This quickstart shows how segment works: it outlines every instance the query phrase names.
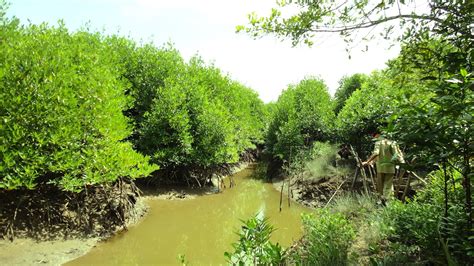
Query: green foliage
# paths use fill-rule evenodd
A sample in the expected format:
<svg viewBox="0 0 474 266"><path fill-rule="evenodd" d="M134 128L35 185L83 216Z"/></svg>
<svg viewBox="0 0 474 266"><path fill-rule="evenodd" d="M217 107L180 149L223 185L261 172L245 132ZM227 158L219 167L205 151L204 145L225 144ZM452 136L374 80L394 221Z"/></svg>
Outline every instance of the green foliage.
<svg viewBox="0 0 474 266"><path fill-rule="evenodd" d="M284 39L290 39L294 47L301 42L310 46L314 43L314 39L325 33L339 33L347 43L361 41L366 41L378 38L397 40L413 40L424 34L435 34L448 36L455 41L462 35L465 40L474 40L474 34L471 30L474 10L474 2L465 0L430 0L427 4L429 11L414 1L367 1L354 0L345 2L331 1L277 1L277 7L273 8L268 16L260 17L256 13L249 14L249 26L240 25L236 27L237 32L245 32L255 38L269 34ZM396 32L395 28L401 29Z"/></svg>
<svg viewBox="0 0 474 266"><path fill-rule="evenodd" d="M466 222L466 214L463 208L464 195L462 185L462 175L458 172L452 169L447 169L448 179L447 185L449 201L446 219L444 206L445 198L443 190L446 181L443 171L439 170L435 171L429 175L429 184L416 197L413 201L406 204L397 201L391 202L382 214L385 222L392 228L389 237L392 242L390 249L395 253L399 253L403 250L404 255L408 257L421 257L439 263L445 263L449 260L463 263L472 260L474 248L469 239L469 234L465 234ZM440 250L446 250L442 254ZM398 247L402 247L401 249L397 251Z"/></svg>
<svg viewBox="0 0 474 266"><path fill-rule="evenodd" d="M281 94L276 104L269 126L266 144L267 150L275 157L286 160L290 159L290 153L296 152L303 147L308 145L314 141L324 141L329 139L334 118L332 103L327 88L322 81L315 79L307 79L302 81L297 86L291 86Z"/></svg>
<svg viewBox="0 0 474 266"><path fill-rule="evenodd" d="M349 167L336 165L336 157L338 149L337 145L326 142L315 141L307 148L297 150L293 153L288 165L285 169L291 176L306 179L311 179L315 181L321 178L326 177L342 176L347 175L350 171Z"/></svg>
<svg viewBox="0 0 474 266"><path fill-rule="evenodd" d="M142 121L138 125L136 145L140 151L151 156L154 162L164 167L169 168L184 166L196 166L205 167L225 163L232 163L238 161L239 155L247 149L255 148L255 144L262 142L265 121L264 106L255 92L237 83L222 75L218 69L212 66L206 66L201 59L194 57L188 64L176 66L176 60L168 63L175 66L170 68L179 71L164 78L162 85L150 79L151 86L155 86L149 110L144 113ZM140 98L135 104L139 106Z"/></svg>
<svg viewBox="0 0 474 266"><path fill-rule="evenodd" d="M437 215L441 217L440 230L441 236L446 244L450 254L457 260L461 262L474 258L474 246L469 239L469 234L465 231L467 220L466 222L467 215L464 209L465 196L463 186L463 177L460 172L448 166L445 177L443 170L440 169L429 174L429 183L424 190L419 193L416 198L419 202L437 207ZM443 192L445 184L448 195L448 209L445 211L445 196ZM447 217L443 214L447 211Z"/></svg>
<svg viewBox="0 0 474 266"><path fill-rule="evenodd" d="M123 141L131 132L127 118L121 113L130 105L130 99L124 95L127 85L120 77L122 69L117 62L117 54L105 44L100 34L84 32L69 33L63 24L53 28L46 25L19 26L19 21L15 19L2 22L0 34L0 56L2 63L0 67L0 129L2 137L0 141L0 188L11 189L22 187L33 189L38 182L46 182L55 184L67 190L79 190L86 185L114 181L117 177L126 176L135 178L147 175L157 167L148 165L147 158L134 152L131 144Z"/></svg>
<svg viewBox="0 0 474 266"><path fill-rule="evenodd" d="M185 63L178 51L169 44L159 49L150 44L138 48L133 42L123 38L113 37L107 40L120 54L121 63L125 69L123 77L131 83L129 93L135 101L126 114L134 120L135 130L131 138L137 150L151 157L153 162L167 169L183 167L206 167L219 164L236 162L245 150L255 148L256 144L263 142L263 133L266 121L266 114L263 103L254 91L230 79L213 66L207 66L198 56Z"/></svg>
<svg viewBox="0 0 474 266"><path fill-rule="evenodd" d="M418 163L431 165L448 163L463 175L463 180L466 220L466 233L471 231L473 227L472 196L472 159L474 155L473 140L474 87L474 77L472 59L474 52L474 44L462 36L455 40L449 34L437 39L433 39L428 36L424 36L415 42L409 44L402 52L402 57L405 61L405 67L417 69L420 78L425 81L429 97L417 104L403 100L399 114L391 119L394 126L391 130L409 147L413 158L417 158ZM412 52L416 56L411 56Z"/></svg>
<svg viewBox="0 0 474 266"><path fill-rule="evenodd" d="M388 206L386 210L386 215L387 223L393 226L393 232L392 236L394 241L403 243L407 245L416 245L425 252L429 252L431 251L437 253L441 248L439 237L439 229L440 217L435 206L428 204L423 204L417 201L412 202L406 205L398 201L393 201Z"/></svg>
<svg viewBox="0 0 474 266"><path fill-rule="evenodd" d="M303 224L305 234L303 238L303 245L298 248L291 256L292 260L298 264L307 265L347 265L348 261L348 250L355 236L353 225L341 214L337 213L332 213L325 209L317 210L316 215L310 214L302 214Z"/></svg>
<svg viewBox="0 0 474 266"><path fill-rule="evenodd" d="M393 82L386 72L373 72L362 84L362 88L353 92L351 96L345 101L345 104L338 114L336 121L336 127L340 138L343 142L350 143L355 146L356 150L360 153L365 153L370 150L371 137L370 134L375 132L394 113L398 111L398 99L402 96L403 90L393 86Z"/></svg>
<svg viewBox="0 0 474 266"><path fill-rule="evenodd" d="M339 82L339 86L335 93L334 101L335 101L335 110L336 116L344 106L346 101L352 94L355 90L361 89L362 85L368 77L364 74L354 74L354 75L342 78Z"/></svg>
<svg viewBox="0 0 474 266"><path fill-rule="evenodd" d="M11 20L4 17L5 4L1 4L2 28L0 34L1 56L0 77L1 87L0 128L2 135L0 150L2 157L0 164L1 188L33 187L39 182L54 183L68 190L77 190L86 185L111 181L121 176L139 177L147 175L158 167L148 165L148 156L155 163L166 168L185 167L207 167L219 164L236 162L242 153L263 143L263 133L266 126L267 111L255 92L223 75L218 68L205 65L202 60L196 57L186 64L178 51L170 45L158 48L150 44L139 46L129 39L116 36L104 36L98 33L83 32L69 33L63 24L56 28L44 25L21 27L17 19ZM146 156L136 153L132 148L132 142L134 148Z"/></svg>
<svg viewBox="0 0 474 266"><path fill-rule="evenodd" d="M270 242L270 238L271 234L274 230L266 218L262 219L256 216L246 221L242 221L244 224L241 231L238 233L239 237L239 241L233 244L234 249L233 253L225 252L225 255L229 263L241 265L281 265L284 261L284 252L279 244L274 244Z"/></svg>
<svg viewBox="0 0 474 266"><path fill-rule="evenodd" d="M165 80L170 77L180 75L186 66L180 54L171 44L158 48L151 44L147 44L141 47L137 47L133 41L123 38L114 36L107 39L111 46L120 53L120 60L125 70L122 76L132 84L128 92L133 99L133 104L129 110L127 110L127 115L132 118L137 129L141 128L145 113L149 112L153 107L153 100L158 97L159 90L165 86Z"/></svg>
<svg viewBox="0 0 474 266"><path fill-rule="evenodd" d="M394 126L392 130L412 151L413 155L422 155L425 159L419 163L439 163L446 160L462 162L464 157L473 156L472 149L468 144L472 142L473 120L472 115L474 111L474 94L471 89L474 79L473 74L468 74L464 68L458 69L451 65L459 51L445 43L440 41L430 40L420 44L428 54L418 53L416 57L411 59L405 59L410 67L423 67L423 72L418 73L418 77L428 80L425 85L430 89L425 89L426 94L430 96L419 99L415 102L407 99L402 99L400 109L396 116L392 117ZM469 166L465 163L456 165L461 172L466 171ZM407 57L407 52L413 52L417 47L408 47L403 52L402 57ZM435 60L431 57L438 58Z"/></svg>

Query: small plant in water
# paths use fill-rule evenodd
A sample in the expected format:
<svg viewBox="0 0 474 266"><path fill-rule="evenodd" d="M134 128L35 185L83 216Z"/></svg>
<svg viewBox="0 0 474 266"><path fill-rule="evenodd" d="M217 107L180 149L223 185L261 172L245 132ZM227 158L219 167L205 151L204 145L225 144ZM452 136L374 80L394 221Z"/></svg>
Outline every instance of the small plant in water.
<svg viewBox="0 0 474 266"><path fill-rule="evenodd" d="M270 242L270 238L271 234L274 230L272 226L268 223L268 218L260 218L257 214L256 216L246 221L242 221L244 225L242 227L240 232L238 233L239 237L239 242L232 244L235 250L231 253L226 251L224 254L229 263L236 265L277 265L282 263L284 259L284 253L282 248L278 243L274 244Z"/></svg>
<svg viewBox="0 0 474 266"><path fill-rule="evenodd" d="M186 258L186 255L184 254L178 254L177 260L178 258L178 260L181 264L181 265L185 266L190 264L189 263Z"/></svg>

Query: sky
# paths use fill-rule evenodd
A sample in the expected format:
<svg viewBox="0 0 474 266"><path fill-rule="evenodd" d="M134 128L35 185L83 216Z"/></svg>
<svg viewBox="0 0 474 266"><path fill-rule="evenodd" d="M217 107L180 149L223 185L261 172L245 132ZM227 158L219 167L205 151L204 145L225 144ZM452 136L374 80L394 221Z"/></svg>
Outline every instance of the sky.
<svg viewBox="0 0 474 266"><path fill-rule="evenodd" d="M153 42L157 47L171 41L186 60L197 54L210 64L214 64L233 79L255 90L264 102L276 101L283 90L290 84L295 84L307 77L318 77L324 80L332 95L337 88L339 80L345 75L357 73L369 73L375 70L384 68L387 60L396 57L399 51L398 45L390 49L387 43L370 43L369 50L365 52L365 43L351 50L351 59L345 49L347 45L336 35L322 35L312 47L300 46L292 47L290 41L282 41L270 36L261 38L255 40L244 33L235 33L235 26L247 24L247 14L254 12L260 15L268 15L272 7L276 7L275 0L118 0L9 0L10 6L6 15L18 17L25 25L29 22L36 24L46 22L50 25L56 25L59 19L63 20L68 28L73 31L86 26L93 30L103 31L107 34L118 34L131 37L138 42L145 43Z"/></svg>

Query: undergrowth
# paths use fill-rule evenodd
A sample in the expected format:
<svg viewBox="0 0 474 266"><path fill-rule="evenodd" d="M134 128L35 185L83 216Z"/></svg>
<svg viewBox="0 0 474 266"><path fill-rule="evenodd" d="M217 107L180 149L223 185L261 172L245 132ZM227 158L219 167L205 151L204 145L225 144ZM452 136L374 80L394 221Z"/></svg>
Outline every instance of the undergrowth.
<svg viewBox="0 0 474 266"><path fill-rule="evenodd" d="M350 193L340 195L325 208L315 210L312 214L302 215L304 234L302 238L291 247L282 251L278 245L268 241L272 228L266 221L252 220L245 222L239 243L236 247L236 253L227 255L233 263L244 260L235 260L236 256L263 256L269 264L327 265L467 265L474 260L473 236L471 232L466 232L465 215L463 211L463 198L460 174L450 169L451 178L448 187L450 197L445 214L443 191L438 187L444 185L444 176L440 170L429 174L429 184L413 198L406 203L395 200L388 202L387 206L379 205L375 196ZM254 241L257 237L252 235L264 235L263 241ZM263 228L258 231L251 228Z"/></svg>
<svg viewBox="0 0 474 266"><path fill-rule="evenodd" d="M321 142L315 141L309 149L303 149L292 156L286 167L286 171L291 175L304 180L318 181L322 178L332 176L347 176L353 170L346 165L338 164L339 159L337 155L338 147L337 145L326 142Z"/></svg>

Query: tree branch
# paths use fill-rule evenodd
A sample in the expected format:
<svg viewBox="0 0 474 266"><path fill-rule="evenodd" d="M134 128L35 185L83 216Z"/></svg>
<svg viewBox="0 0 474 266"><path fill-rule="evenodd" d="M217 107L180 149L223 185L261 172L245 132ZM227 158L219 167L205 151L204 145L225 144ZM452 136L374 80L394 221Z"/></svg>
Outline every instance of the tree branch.
<svg viewBox="0 0 474 266"><path fill-rule="evenodd" d="M400 15L392 16L384 18L379 20L364 22L357 24L345 26L336 27L332 28L318 28L320 27L310 29L309 31L316 32L320 32L335 33L355 30L358 29L368 28L391 21L399 19L410 18L408 19L424 20L435 21L441 23L444 21L442 19L427 15L402 14Z"/></svg>

